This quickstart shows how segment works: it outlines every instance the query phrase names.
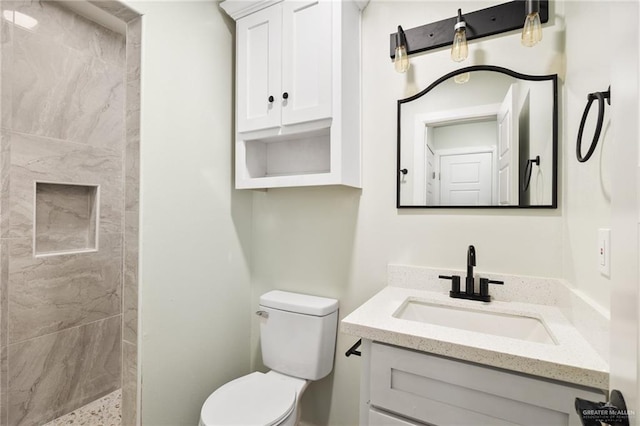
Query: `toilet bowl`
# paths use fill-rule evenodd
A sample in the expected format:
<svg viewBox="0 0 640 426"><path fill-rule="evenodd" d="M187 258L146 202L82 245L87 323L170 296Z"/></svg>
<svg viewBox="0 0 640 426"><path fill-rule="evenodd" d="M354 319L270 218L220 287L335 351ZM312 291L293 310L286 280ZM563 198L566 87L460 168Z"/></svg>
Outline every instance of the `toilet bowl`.
<svg viewBox="0 0 640 426"><path fill-rule="evenodd" d="M300 411L298 406L302 395L309 382L303 379L288 376L272 371L267 373L255 372L231 381L219 388L207 398L202 408L200 422L200 426L230 426L234 425L243 426L255 425L266 426L293 426L297 424Z"/></svg>
<svg viewBox="0 0 640 426"><path fill-rule="evenodd" d="M261 296L259 309L256 313L260 319L261 352L264 365L272 370L266 373L255 372L236 379L221 386L208 397L201 409L200 426L294 426L298 424L300 415L300 401L303 393L309 383L327 376L333 370L338 312L338 301L334 299L275 290Z"/></svg>

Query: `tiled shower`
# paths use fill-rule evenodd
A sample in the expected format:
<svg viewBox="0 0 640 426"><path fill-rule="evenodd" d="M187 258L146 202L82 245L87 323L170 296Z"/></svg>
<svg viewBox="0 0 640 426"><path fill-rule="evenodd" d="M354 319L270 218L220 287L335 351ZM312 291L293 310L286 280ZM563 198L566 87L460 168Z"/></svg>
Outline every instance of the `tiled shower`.
<svg viewBox="0 0 640 426"><path fill-rule="evenodd" d="M0 425L42 425L108 395L121 395L122 425L136 425L137 378L139 130L140 110L140 15L115 1L94 1L86 4L123 22L122 34L101 26L54 1L1 1L1 129L0 176L3 180L0 195Z"/></svg>

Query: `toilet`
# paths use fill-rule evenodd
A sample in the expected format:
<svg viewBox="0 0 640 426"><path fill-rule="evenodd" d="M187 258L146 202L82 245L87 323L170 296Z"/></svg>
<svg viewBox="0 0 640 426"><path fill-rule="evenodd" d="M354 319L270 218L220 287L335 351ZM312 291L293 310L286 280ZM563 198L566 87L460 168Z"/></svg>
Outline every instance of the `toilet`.
<svg viewBox="0 0 640 426"><path fill-rule="evenodd" d="M209 396L201 409L200 426L276 426L293 426L298 424L300 413L299 405L303 393L309 383L327 376L333 370L338 314L338 301L334 299L276 290L260 296L259 309L256 313L260 318L261 351L264 364L271 369L268 373L254 372L226 383Z"/></svg>

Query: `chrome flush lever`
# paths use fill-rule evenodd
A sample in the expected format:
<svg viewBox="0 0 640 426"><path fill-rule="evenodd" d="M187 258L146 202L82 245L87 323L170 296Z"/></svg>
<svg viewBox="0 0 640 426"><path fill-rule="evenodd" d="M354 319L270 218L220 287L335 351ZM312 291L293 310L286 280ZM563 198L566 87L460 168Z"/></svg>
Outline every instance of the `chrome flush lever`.
<svg viewBox="0 0 640 426"><path fill-rule="evenodd" d="M256 315L257 315L263 318L267 319L269 317L269 313L266 311L258 310L260 311L256 311Z"/></svg>

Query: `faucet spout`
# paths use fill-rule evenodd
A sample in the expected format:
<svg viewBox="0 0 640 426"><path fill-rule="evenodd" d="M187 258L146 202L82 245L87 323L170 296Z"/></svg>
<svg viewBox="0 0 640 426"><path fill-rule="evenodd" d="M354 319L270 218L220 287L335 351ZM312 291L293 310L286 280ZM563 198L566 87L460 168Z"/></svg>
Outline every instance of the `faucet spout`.
<svg viewBox="0 0 640 426"><path fill-rule="evenodd" d="M469 245L467 253L467 274L465 282L466 286L465 287L465 292L469 295L473 295L475 292L475 282L473 273L473 269L476 264L476 255L475 248L473 245Z"/></svg>
<svg viewBox="0 0 640 426"><path fill-rule="evenodd" d="M467 278L473 277L473 269L476 265L476 255L475 248L472 244L468 247L467 258Z"/></svg>

